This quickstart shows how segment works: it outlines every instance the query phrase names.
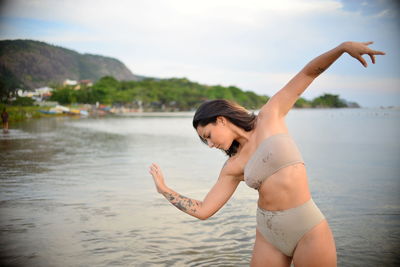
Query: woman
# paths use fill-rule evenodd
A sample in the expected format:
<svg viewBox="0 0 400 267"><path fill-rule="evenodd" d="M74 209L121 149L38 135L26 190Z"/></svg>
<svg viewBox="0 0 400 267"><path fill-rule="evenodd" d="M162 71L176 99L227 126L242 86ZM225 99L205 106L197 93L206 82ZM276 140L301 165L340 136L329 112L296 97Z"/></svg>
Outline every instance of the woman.
<svg viewBox="0 0 400 267"><path fill-rule="evenodd" d="M367 68L367 63L362 57L363 53L368 55L375 64L375 55L384 55L383 52L371 50L368 46L373 42L346 42L319 56L310 62L263 106L257 116L251 114L241 107L225 100L214 100L203 103L196 112L193 121L193 125L201 139L211 147L224 150L229 157L222 169L218 179L203 201L199 201L182 196L166 186L160 167L153 163L149 168L158 192L179 209L201 220L207 219L215 213L228 201L241 181L258 190L259 196L258 204L256 237L250 266L290 266L291 262L296 266L336 266L336 249L332 233L326 219L312 200L308 185L306 171L303 160L285 124L285 117L298 98L311 83L317 77L345 52L358 60Z"/></svg>

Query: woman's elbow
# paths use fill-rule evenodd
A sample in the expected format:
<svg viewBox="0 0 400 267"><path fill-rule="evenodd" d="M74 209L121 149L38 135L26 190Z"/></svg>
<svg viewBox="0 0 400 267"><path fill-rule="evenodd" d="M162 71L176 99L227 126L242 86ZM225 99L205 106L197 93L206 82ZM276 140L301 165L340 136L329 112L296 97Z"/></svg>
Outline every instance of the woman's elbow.
<svg viewBox="0 0 400 267"><path fill-rule="evenodd" d="M215 212L203 211L204 212L200 212L196 214L196 218L198 218L198 219L203 221L208 219L208 218L212 217Z"/></svg>
<svg viewBox="0 0 400 267"><path fill-rule="evenodd" d="M203 221L206 220L212 216L210 213L210 215L206 214L199 214L195 217L198 218L198 219Z"/></svg>
<svg viewBox="0 0 400 267"><path fill-rule="evenodd" d="M196 218L202 221L206 220L210 217L204 216L199 216Z"/></svg>

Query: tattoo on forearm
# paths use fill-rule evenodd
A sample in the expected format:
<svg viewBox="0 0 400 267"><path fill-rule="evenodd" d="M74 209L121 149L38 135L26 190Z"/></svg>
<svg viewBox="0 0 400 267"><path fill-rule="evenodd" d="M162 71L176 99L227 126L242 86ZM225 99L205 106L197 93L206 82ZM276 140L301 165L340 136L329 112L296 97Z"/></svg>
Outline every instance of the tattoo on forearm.
<svg viewBox="0 0 400 267"><path fill-rule="evenodd" d="M315 70L317 75L319 75L325 71L325 69L320 67L319 67Z"/></svg>
<svg viewBox="0 0 400 267"><path fill-rule="evenodd" d="M167 198L167 200L171 202L171 204L172 204L179 209L185 212L191 212L196 213L199 206L199 202L186 197L179 194L166 193L162 194Z"/></svg>

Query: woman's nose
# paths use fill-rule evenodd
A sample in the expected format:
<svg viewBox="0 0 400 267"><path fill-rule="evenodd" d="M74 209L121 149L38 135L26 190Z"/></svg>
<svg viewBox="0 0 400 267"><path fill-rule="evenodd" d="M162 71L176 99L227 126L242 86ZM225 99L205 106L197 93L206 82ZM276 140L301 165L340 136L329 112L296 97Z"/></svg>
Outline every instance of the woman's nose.
<svg viewBox="0 0 400 267"><path fill-rule="evenodd" d="M208 145L211 149L214 145L213 142L211 140L207 140Z"/></svg>

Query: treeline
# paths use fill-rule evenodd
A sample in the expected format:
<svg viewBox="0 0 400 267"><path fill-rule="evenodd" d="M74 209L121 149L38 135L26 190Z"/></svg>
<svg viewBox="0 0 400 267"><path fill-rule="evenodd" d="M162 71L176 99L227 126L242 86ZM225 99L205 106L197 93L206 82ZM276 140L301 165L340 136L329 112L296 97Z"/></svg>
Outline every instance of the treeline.
<svg viewBox="0 0 400 267"><path fill-rule="evenodd" d="M354 108L358 108L360 107L358 103L354 102L350 102L340 98L339 99L339 95L329 94L326 93L321 96L317 97L310 101L303 98L299 98L296 102L294 106L297 108L347 108L345 107Z"/></svg>
<svg viewBox="0 0 400 267"><path fill-rule="evenodd" d="M97 102L108 105L140 106L146 110L170 110L174 111L181 110L191 110L207 99L218 99L222 98L235 101L249 109L257 109L268 101L269 97L258 95L250 91L245 92L238 88L233 86L226 87L218 85L212 86L202 85L198 83L192 82L185 78L178 78L155 80L157 79L147 79L140 81L119 81L112 77L108 76L102 78L91 87L83 87L79 90L75 90L70 86L60 87L55 90L50 100L59 102L61 104L84 103L94 104Z"/></svg>
<svg viewBox="0 0 400 267"><path fill-rule="evenodd" d="M219 85L211 86L203 85L190 81L186 78L158 79L147 79L139 81L119 81L112 77L106 76L97 81L93 86L89 87L82 86L78 91L71 86L58 87L53 93L50 100L65 104L85 103L92 104L99 103L109 105L118 105L129 106L135 108L141 107L145 110L157 110L176 111L193 110L202 102L209 99L225 99L232 100L240 104L249 109L258 109L268 101L269 97L264 95L258 95L250 91L244 91L234 86L225 87ZM295 107L338 107L359 106L355 103L349 103L344 100L340 99L338 95L325 94L310 101L301 98L296 102Z"/></svg>

